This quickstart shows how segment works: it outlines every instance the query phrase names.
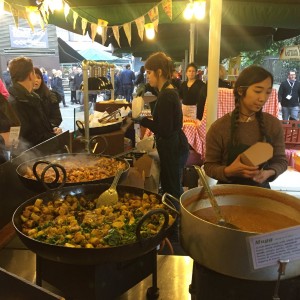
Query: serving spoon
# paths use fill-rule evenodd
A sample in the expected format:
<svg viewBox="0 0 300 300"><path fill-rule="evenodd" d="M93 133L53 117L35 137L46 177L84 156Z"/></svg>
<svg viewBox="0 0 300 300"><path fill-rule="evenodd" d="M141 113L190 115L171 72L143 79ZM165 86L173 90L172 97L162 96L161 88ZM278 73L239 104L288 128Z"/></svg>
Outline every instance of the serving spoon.
<svg viewBox="0 0 300 300"><path fill-rule="evenodd" d="M97 208L104 205L107 206L111 206L117 203L118 201L118 194L116 188L119 180L121 176L124 171L123 169L119 169L115 175L114 179L111 185L107 190L100 194L97 200L96 201L96 206Z"/></svg>
<svg viewBox="0 0 300 300"><path fill-rule="evenodd" d="M238 227L233 224L227 222L223 216L222 216L220 208L209 185L207 180L206 179L204 172L200 166L194 165L194 167L196 170L199 176L202 183L208 194L211 205L217 218L217 225L233 229L239 229Z"/></svg>

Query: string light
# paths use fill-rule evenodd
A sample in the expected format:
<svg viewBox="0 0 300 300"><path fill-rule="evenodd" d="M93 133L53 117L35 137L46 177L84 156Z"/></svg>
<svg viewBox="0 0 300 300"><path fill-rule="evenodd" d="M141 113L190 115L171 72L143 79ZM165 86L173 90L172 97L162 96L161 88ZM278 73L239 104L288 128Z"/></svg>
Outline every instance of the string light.
<svg viewBox="0 0 300 300"><path fill-rule="evenodd" d="M0 15L4 14L4 0L0 0Z"/></svg>
<svg viewBox="0 0 300 300"><path fill-rule="evenodd" d="M202 20L205 18L206 10L206 2L204 1L190 1L190 3L188 3L184 11L184 13L183 15L186 20L190 20L194 17L197 20Z"/></svg>
<svg viewBox="0 0 300 300"><path fill-rule="evenodd" d="M146 26L145 27L146 37L151 40L154 39L155 35L154 24L152 23L148 23L144 25Z"/></svg>

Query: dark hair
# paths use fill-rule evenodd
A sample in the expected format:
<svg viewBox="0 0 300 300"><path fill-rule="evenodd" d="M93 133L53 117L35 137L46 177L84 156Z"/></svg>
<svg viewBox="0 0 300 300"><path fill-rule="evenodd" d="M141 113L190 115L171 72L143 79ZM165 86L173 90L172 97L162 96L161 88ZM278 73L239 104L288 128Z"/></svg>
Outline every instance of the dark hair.
<svg viewBox="0 0 300 300"><path fill-rule="evenodd" d="M48 97L50 93L50 91L44 81L42 73L40 69L36 67L34 67L35 74L41 78L41 83L40 87L36 90L35 91L41 98Z"/></svg>
<svg viewBox="0 0 300 300"><path fill-rule="evenodd" d="M162 74L166 79L171 79L172 72L173 68L173 64L171 58L166 55L165 53L161 52L158 52L151 54L147 59L145 63L145 67L147 70L151 70L155 72L155 75L160 68L162 72Z"/></svg>
<svg viewBox="0 0 300 300"><path fill-rule="evenodd" d="M24 81L33 70L33 64L31 59L26 57L19 57L12 59L9 63L9 69L12 81L15 82Z"/></svg>
<svg viewBox="0 0 300 300"><path fill-rule="evenodd" d="M197 73L198 68L195 63L189 63L186 68L186 72L190 67L193 67Z"/></svg>
<svg viewBox="0 0 300 300"><path fill-rule="evenodd" d="M240 105L240 100L244 98L246 94L248 88L252 85L263 81L268 78L272 79L271 80L271 84L273 87L273 75L268 71L261 67L256 65L252 65L244 69L240 74L237 79L235 83L233 92L235 99L235 108L233 112L234 122L234 126L232 129L233 139L233 143L236 144L238 143L237 134L236 135L238 125ZM262 109L260 111L256 112L256 116L258 120L261 134L262 138L266 137L264 122L263 118Z"/></svg>
<svg viewBox="0 0 300 300"><path fill-rule="evenodd" d="M143 74L145 73L145 68L146 67L142 66L140 68L140 73Z"/></svg>
<svg viewBox="0 0 300 300"><path fill-rule="evenodd" d="M125 66L127 70L128 69L130 68L130 64L128 64Z"/></svg>

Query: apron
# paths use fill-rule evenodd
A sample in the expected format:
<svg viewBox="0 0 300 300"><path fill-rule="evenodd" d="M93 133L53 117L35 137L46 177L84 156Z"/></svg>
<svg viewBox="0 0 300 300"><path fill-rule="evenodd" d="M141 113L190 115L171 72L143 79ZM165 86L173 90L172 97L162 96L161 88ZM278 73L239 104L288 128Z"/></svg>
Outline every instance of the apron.
<svg viewBox="0 0 300 300"><path fill-rule="evenodd" d="M230 165L237 157L239 155L249 148L251 146L243 144L233 145L233 125L234 119L232 115L231 120L231 138L228 147L228 158L226 166ZM235 184L246 185L261 187L266 188L270 188L269 182L260 183L256 182L249 178L236 177L232 177L231 179L231 183L230 184ZM218 184L229 184L229 183L228 182L224 182L218 181L217 185ZM263 139L270 143L270 139L266 137ZM264 167L268 166L266 165L268 164L263 164Z"/></svg>
<svg viewBox="0 0 300 300"><path fill-rule="evenodd" d="M181 181L182 176L183 168L187 160L189 152L189 147L187 139L183 131L181 129L173 132L168 138L164 138L157 136L155 136L157 150L159 155L160 161L160 176L161 186L164 192L168 192L175 197L179 198L183 192ZM162 88L162 90L166 88L169 84L167 81ZM157 101L153 110L153 115L156 109Z"/></svg>

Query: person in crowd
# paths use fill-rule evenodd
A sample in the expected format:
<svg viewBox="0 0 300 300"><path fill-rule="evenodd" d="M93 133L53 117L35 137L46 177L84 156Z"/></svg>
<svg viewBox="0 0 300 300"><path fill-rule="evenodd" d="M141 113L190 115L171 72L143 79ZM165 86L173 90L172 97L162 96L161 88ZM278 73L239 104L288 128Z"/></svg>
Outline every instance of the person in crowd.
<svg viewBox="0 0 300 300"><path fill-rule="evenodd" d="M260 66L253 65L243 70L238 77L233 91L235 99L235 109L214 122L209 129L206 136L206 155L204 163L204 168L207 175L215 179L220 183L225 184L227 183L248 185L269 188L269 182L274 180L287 169L287 163L282 125L280 120L268 113L262 112L263 107L272 92L273 80L273 75ZM249 166L241 162L241 154L252 145L260 141L261 142L265 141L271 144L273 148L273 157L266 163L262 166Z"/></svg>
<svg viewBox="0 0 300 300"><path fill-rule="evenodd" d="M12 84L9 68L9 61L7 61L7 68L5 72L4 70L2 74L4 83L5 83L6 89L9 89L10 88Z"/></svg>
<svg viewBox="0 0 300 300"><path fill-rule="evenodd" d="M77 72L74 77L74 85L76 92L76 103L79 104L83 104L83 94L81 88L81 87L83 80L83 75L82 70L79 66L77 69Z"/></svg>
<svg viewBox="0 0 300 300"><path fill-rule="evenodd" d="M1 94L7 99L9 95L9 93L5 85L1 79L0 80L0 94Z"/></svg>
<svg viewBox="0 0 300 300"><path fill-rule="evenodd" d="M135 76L134 72L130 69L130 65L128 64L127 64L122 72L120 76L120 79L122 87L123 93L127 102L131 102L134 85Z"/></svg>
<svg viewBox="0 0 300 300"><path fill-rule="evenodd" d="M219 66L219 80L218 87L222 88L226 88L231 89L231 83L226 80L227 76L227 71L223 65L221 63Z"/></svg>
<svg viewBox="0 0 300 300"><path fill-rule="evenodd" d="M21 125L15 113L7 99L4 95L0 93L0 164L4 163L4 162L8 161L9 158L7 150L8 148L9 150L11 145L8 144L9 140L9 136L8 134L12 126L17 126Z"/></svg>
<svg viewBox="0 0 300 300"><path fill-rule="evenodd" d="M119 70L115 70L114 79L114 98L117 99L123 97L123 95L121 83L120 79L121 71Z"/></svg>
<svg viewBox="0 0 300 300"><path fill-rule="evenodd" d="M48 74L45 68L43 67L41 67L40 70L42 73L43 77L43 81L48 87L48 83L49 79Z"/></svg>
<svg viewBox="0 0 300 300"><path fill-rule="evenodd" d="M300 89L300 82L296 80L296 72L294 71L289 71L287 80L281 83L278 92L278 99L281 105L282 111L282 119L285 120L299 120L299 111Z"/></svg>
<svg viewBox="0 0 300 300"><path fill-rule="evenodd" d="M60 100L61 102L60 94L59 94L53 90L49 90L43 79L44 78L42 73L39 68L36 67L34 68L36 77L34 87L34 91L40 96L44 110L52 127L54 128L59 127L62 121L62 118L59 106Z"/></svg>
<svg viewBox="0 0 300 300"><path fill-rule="evenodd" d="M31 59L26 57L18 57L10 61L9 68L13 84L9 91L10 95L8 100L12 107L18 119L20 126L19 142L15 153L20 153L36 145L49 139L62 132L60 128L53 129L45 113L40 97L35 93L33 93L33 89L35 82L35 76L33 64Z"/></svg>
<svg viewBox="0 0 300 300"><path fill-rule="evenodd" d="M179 91L180 90L181 82L180 77L179 79L178 73L176 69L173 69L172 73L171 82L171 83L174 87L175 88Z"/></svg>
<svg viewBox="0 0 300 300"><path fill-rule="evenodd" d="M54 76L51 81L51 89L59 94L64 107L68 107L66 104L64 90L62 79L62 74L61 70L56 70L56 73L55 71Z"/></svg>
<svg viewBox="0 0 300 300"><path fill-rule="evenodd" d="M180 97L182 100L182 108L184 116L189 117L196 119L202 120L207 93L207 89L206 84L202 81L196 78L197 70L197 66L193 63L189 63L186 69L186 74L187 80L182 83L179 92Z"/></svg>
<svg viewBox="0 0 300 300"><path fill-rule="evenodd" d="M74 83L74 79L77 72L77 68L75 67L74 66L69 74L68 78L69 82L69 86L71 94L71 98L70 100L72 105L76 104L77 102L78 104L76 97L76 88Z"/></svg>
<svg viewBox="0 0 300 300"><path fill-rule="evenodd" d="M136 95L139 96L143 96L145 92L145 86L146 82L145 73L145 67L141 65L140 70L137 76L134 84L136 87Z"/></svg>
<svg viewBox="0 0 300 300"><path fill-rule="evenodd" d="M172 70L173 66L171 58L162 52L158 52L149 56L145 63L145 67L147 76L147 80L150 86L158 89L158 97L153 112L153 120L146 117L139 119L140 124L145 127L150 129L155 135L157 148L160 160L160 179L163 192L167 192L176 197L179 198L183 191L181 183L181 177L183 169L188 157L189 149L188 143L186 137L181 129L183 124L181 105L176 89L170 83Z"/></svg>

